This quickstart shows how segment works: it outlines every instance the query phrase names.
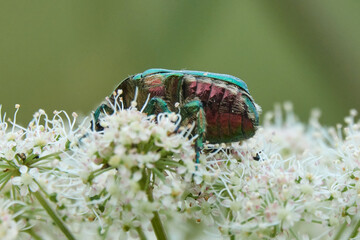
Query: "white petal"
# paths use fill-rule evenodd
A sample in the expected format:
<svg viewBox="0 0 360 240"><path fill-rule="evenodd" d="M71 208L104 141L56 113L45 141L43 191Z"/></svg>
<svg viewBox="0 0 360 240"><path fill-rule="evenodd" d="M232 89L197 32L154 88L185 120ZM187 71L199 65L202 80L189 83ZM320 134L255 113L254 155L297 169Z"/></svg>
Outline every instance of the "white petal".
<svg viewBox="0 0 360 240"><path fill-rule="evenodd" d="M15 185L21 185L22 184L21 181L21 177L14 177L12 180L12 184Z"/></svg>
<svg viewBox="0 0 360 240"><path fill-rule="evenodd" d="M139 181L142 177L142 174L139 170L137 173L136 171L133 175L133 178L131 178L135 181Z"/></svg>
<svg viewBox="0 0 360 240"><path fill-rule="evenodd" d="M32 182L29 186L30 190L33 192L35 192L39 190L39 186L34 182Z"/></svg>
<svg viewBox="0 0 360 240"><path fill-rule="evenodd" d="M212 204L216 202L216 198L217 197L213 196L208 199L208 203Z"/></svg>
<svg viewBox="0 0 360 240"><path fill-rule="evenodd" d="M24 165L21 166L19 171L21 172L19 173L25 174L23 173L27 173L28 169L28 167Z"/></svg>
<svg viewBox="0 0 360 240"><path fill-rule="evenodd" d="M37 178L39 176L39 172L38 168L31 168L29 171L29 173L32 177Z"/></svg>
<svg viewBox="0 0 360 240"><path fill-rule="evenodd" d="M20 192L21 196L26 196L29 192L29 191L27 186L23 186L20 188Z"/></svg>
<svg viewBox="0 0 360 240"><path fill-rule="evenodd" d="M202 176L196 175L194 176L194 180L196 184L200 184L203 180Z"/></svg>
<svg viewBox="0 0 360 240"><path fill-rule="evenodd" d="M351 222L351 220L350 216L346 216L345 219L345 220L347 223L348 224L352 223Z"/></svg>

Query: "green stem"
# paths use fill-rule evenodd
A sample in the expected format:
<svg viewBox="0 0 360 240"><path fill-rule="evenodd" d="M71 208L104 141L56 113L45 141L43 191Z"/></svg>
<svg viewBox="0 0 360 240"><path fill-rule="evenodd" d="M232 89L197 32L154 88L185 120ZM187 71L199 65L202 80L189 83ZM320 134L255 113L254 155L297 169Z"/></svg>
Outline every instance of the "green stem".
<svg viewBox="0 0 360 240"><path fill-rule="evenodd" d="M115 168L116 167L109 167L102 169L98 169L90 173L89 178L88 176L88 181L90 182L96 177L106 172Z"/></svg>
<svg viewBox="0 0 360 240"><path fill-rule="evenodd" d="M275 237L277 233L277 229L274 225L272 232L270 236L271 238L275 238Z"/></svg>
<svg viewBox="0 0 360 240"><path fill-rule="evenodd" d="M347 222L345 221L342 225L338 232L337 233L333 240L338 240L342 239L343 232L344 232L347 227Z"/></svg>
<svg viewBox="0 0 360 240"><path fill-rule="evenodd" d="M138 232L139 236L140 239L143 240L147 240L146 236L143 231L141 227L137 227L136 230Z"/></svg>
<svg viewBox="0 0 360 240"><path fill-rule="evenodd" d="M230 229L228 233L230 234L230 240L235 240L235 235L231 233ZM230 210L229 215L230 222L232 222L233 218L232 210L231 212Z"/></svg>
<svg viewBox="0 0 360 240"><path fill-rule="evenodd" d="M153 212L154 216L151 222L154 229L155 234L158 240L166 240L167 238L164 227L163 226L160 217L159 213L156 211Z"/></svg>
<svg viewBox="0 0 360 240"><path fill-rule="evenodd" d="M1 184L0 189L1 192L11 178L12 176L13 175L9 174L6 176L2 178L4 179L1 179L2 186Z"/></svg>
<svg viewBox="0 0 360 240"><path fill-rule="evenodd" d="M154 216L151 221L155 234L158 240L167 240L167 238L166 233L160 218L158 211L153 211ZM155 201L154 200L152 192L152 186L150 185L148 185L146 191L148 199L151 202ZM146 175L146 179L150 178L150 174L148 174L147 175L144 170L143 174L144 172Z"/></svg>
<svg viewBox="0 0 360 240"><path fill-rule="evenodd" d="M358 235L360 226L360 221L359 219L355 226L350 236L350 240L352 238L354 238Z"/></svg>
<svg viewBox="0 0 360 240"><path fill-rule="evenodd" d="M33 158L29 160L31 161L26 162L26 165L29 166L34 164L40 161L48 158L55 157L62 153L63 152L54 152L56 153L49 154L45 156L43 156L39 158Z"/></svg>
<svg viewBox="0 0 360 240"><path fill-rule="evenodd" d="M26 232L33 238L31 239L38 240L42 240L42 238L36 234L33 230L34 229L30 229L25 231Z"/></svg>
<svg viewBox="0 0 360 240"><path fill-rule="evenodd" d="M324 222L317 220L311 220L312 223L322 224ZM304 222L308 222L303 218L301 218L300 221Z"/></svg>
<svg viewBox="0 0 360 240"><path fill-rule="evenodd" d="M65 225L57 215L53 209L52 209L48 203L43 197L39 191L35 192L33 194L37 199L42 206L52 219L55 223L69 240L75 240L74 236L71 233Z"/></svg>
<svg viewBox="0 0 360 240"><path fill-rule="evenodd" d="M294 231L290 228L289 230L291 234L295 237L296 240L299 240L298 236L294 233Z"/></svg>

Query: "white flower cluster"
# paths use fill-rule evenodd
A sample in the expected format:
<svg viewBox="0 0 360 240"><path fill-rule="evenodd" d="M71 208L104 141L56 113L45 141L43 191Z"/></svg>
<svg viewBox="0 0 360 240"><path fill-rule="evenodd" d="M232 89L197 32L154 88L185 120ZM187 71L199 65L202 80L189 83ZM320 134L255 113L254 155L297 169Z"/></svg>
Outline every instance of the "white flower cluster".
<svg viewBox="0 0 360 240"><path fill-rule="evenodd" d="M46 193L51 193L56 191L56 189L51 189L47 184L51 178L52 174L57 171L55 166L62 153L66 150L66 146L69 141L67 135L75 137L76 133L74 130L75 118L72 121L67 114L63 112L54 112L53 118L49 119L47 114L42 109L34 114L34 118L29 124L27 128L21 126L16 123L16 116L20 106L16 105L16 109L13 120L5 121L5 115L1 116L1 104L0 107L0 195L1 201L7 201L4 208L0 214L0 239L18 239L18 234L25 231L31 232L29 229L33 227L43 217L41 211L41 206L32 198L31 194L35 194L41 189ZM64 122L63 117L69 121Z"/></svg>
<svg viewBox="0 0 360 240"><path fill-rule="evenodd" d="M10 200L9 210L3 214L4 218L0 222L0 236L12 236L16 238L25 233L34 237L75 239L74 235L81 239L86 237L107 239L133 237L144 237L149 230L154 231L157 236L166 233L163 229L158 230L159 226L163 228L159 213L164 217L176 212L183 194L192 180L192 175L195 170L195 153L189 136L192 129L184 128L178 130L179 116L175 114L160 114L155 118L140 112L134 108L120 111L101 118L101 123L104 128L101 132L92 131L89 126L75 128L76 113L72 119L64 112L54 112L54 117L50 118L43 110L38 111L26 129L16 123L17 108L13 121L6 122L5 117L1 117L0 128L0 198ZM41 227L44 220L53 222L59 227L52 230Z"/></svg>
<svg viewBox="0 0 360 240"><path fill-rule="evenodd" d="M181 200L181 196L186 189L186 183L192 182L192 174L195 170L194 158L195 153L190 140L185 136L189 134L190 128L178 133L173 132L177 126L175 122L179 116L172 114L159 114L156 119L134 109L128 109L119 111L101 119L101 124L105 130L98 132L89 131L86 137L82 138L78 147L72 148L73 153L62 167L63 171L74 175L78 175L78 179L82 179L83 207L88 206L87 213L93 218L102 223L101 233L109 239L120 236L128 236L137 237L142 234L140 227L145 230L151 228L150 223L157 211L168 212L176 212L178 204ZM72 191L73 198L79 198L78 191ZM71 179L73 183L77 180Z"/></svg>
<svg viewBox="0 0 360 240"><path fill-rule="evenodd" d="M6 122L4 117L0 117L0 239L32 238L37 239L105 239L152 238L217 239L221 238L240 239L358 239L360 223L359 207L360 199L360 123L355 120L357 113L353 109L345 120L346 127L339 125L334 128L326 128L320 125L318 112L314 111L308 124L301 123L294 114L290 103L284 106L285 114L278 105L273 112L265 114L262 126L254 137L245 141L228 145L207 145L201 154L200 163L195 164L192 128L179 127L179 115L173 113L148 116L138 111L134 103L130 109L123 109L117 104L115 114L102 114L100 118L101 131L92 131L86 119L80 127L76 126L76 113L71 119L65 112L54 112L54 117L50 118L41 109L26 128L18 125L15 120ZM54 222L50 225L44 226L44 222Z"/></svg>
<svg viewBox="0 0 360 240"><path fill-rule="evenodd" d="M241 144L235 143L225 151L225 149L218 150L216 154L206 154L202 160L202 165L196 173L196 182L202 186L195 201L192 195L190 208L198 211L185 211L188 216L202 221L206 215L211 217L212 221L205 221L211 226L218 225L221 235L240 236L247 239L349 239L358 237L359 222L360 184L360 124L355 122L356 111L352 110L350 116L345 119L347 126L327 129L321 126L318 121L319 113L315 110L307 127L297 120L292 110L292 105L288 103L284 104L285 113L284 118L279 106L265 116L264 127L260 128L255 136ZM207 202L206 207L208 211L204 212L204 202ZM253 161L256 154L260 161Z"/></svg>
<svg viewBox="0 0 360 240"><path fill-rule="evenodd" d="M16 221L15 218L21 214L23 213L23 211L19 211L15 214L14 214L8 209L11 208L13 204L14 205L19 204L17 205L22 205L21 203L13 202L2 199L0 199L0 239L13 240L17 239L18 233L19 235L19 231L23 226L23 222L21 221Z"/></svg>

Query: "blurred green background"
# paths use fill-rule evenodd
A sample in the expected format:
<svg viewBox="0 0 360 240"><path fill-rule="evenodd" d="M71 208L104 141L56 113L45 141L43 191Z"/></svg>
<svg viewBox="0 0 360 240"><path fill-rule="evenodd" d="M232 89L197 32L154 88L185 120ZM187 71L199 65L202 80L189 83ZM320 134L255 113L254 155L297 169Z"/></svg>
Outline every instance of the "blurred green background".
<svg viewBox="0 0 360 240"><path fill-rule="evenodd" d="M275 102L293 101L296 113L305 121L311 109L317 107L322 110L322 122L331 125L341 121L351 108L360 108L360 30L360 1L313 0L289 1L250 0L246 1L195 0L109 1L80 1L0 0L0 102L7 113L12 115L15 103L21 104L21 110L18 116L22 123L29 121L33 113L40 108L50 111L63 109L70 112L75 111L81 114L88 114L116 87L119 81L130 75L155 67L174 69L190 69L232 74L245 80L255 100L266 111L272 109Z"/></svg>

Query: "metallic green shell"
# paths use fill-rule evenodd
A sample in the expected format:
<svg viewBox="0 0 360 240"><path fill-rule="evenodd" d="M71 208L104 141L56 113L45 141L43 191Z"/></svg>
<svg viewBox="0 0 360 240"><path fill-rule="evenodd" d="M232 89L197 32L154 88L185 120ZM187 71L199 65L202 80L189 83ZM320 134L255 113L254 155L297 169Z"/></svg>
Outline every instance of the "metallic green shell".
<svg viewBox="0 0 360 240"><path fill-rule="evenodd" d="M186 74L190 75L207 77L216 79L220 80L234 84L238 86L250 94L247 86L245 82L238 78L231 75L214 73L208 72L199 71L187 70L171 70L165 69L156 68L152 69L149 69L141 73L134 75L132 79L134 80L138 80L148 75L157 74L177 74L175 73L182 74Z"/></svg>

